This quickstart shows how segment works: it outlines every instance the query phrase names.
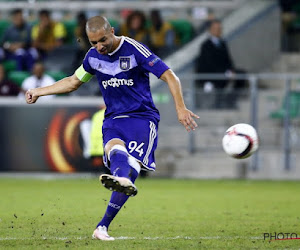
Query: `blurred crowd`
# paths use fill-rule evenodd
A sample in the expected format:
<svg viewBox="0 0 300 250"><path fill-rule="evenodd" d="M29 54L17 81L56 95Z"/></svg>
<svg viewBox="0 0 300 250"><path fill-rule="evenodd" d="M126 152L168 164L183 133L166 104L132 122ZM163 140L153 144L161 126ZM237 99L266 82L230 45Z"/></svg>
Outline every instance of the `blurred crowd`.
<svg viewBox="0 0 300 250"><path fill-rule="evenodd" d="M0 42L0 96L17 96L24 100L24 94L28 89L50 85L64 77L71 74L80 66L85 55L91 46L85 31L85 24L90 15L85 12L80 12L67 21L59 21L53 18L54 14L47 10L40 10L33 21L28 21L21 9L15 9L10 13L11 21L4 30ZM117 35L128 36L148 46L159 57L164 58L178 48L191 40L194 35L208 31L208 37L199 48L197 60L195 61L196 73L221 73L227 76L227 80L203 79L196 82L196 91L201 95L196 97L196 104L198 108L235 108L238 97L237 92L246 87L246 82L233 79L235 74L245 73L245 71L235 66L226 42L222 36L222 26L221 21L216 19L214 13L210 11L206 12L201 11L196 13L199 17L205 16L201 25L195 28L187 20L181 19L165 20L160 10L154 9L146 13L136 10L125 10L120 12L120 18L124 21L109 20ZM98 89L87 87L83 95L101 95ZM228 86L232 86L234 92L227 92ZM55 65L59 70L51 70ZM42 99L54 98L53 95ZM92 83L84 86L93 86Z"/></svg>
<svg viewBox="0 0 300 250"><path fill-rule="evenodd" d="M18 92L24 93L28 86L28 78L36 77L35 81L31 80L30 87L44 86L68 74L72 74L81 63L85 54L91 46L85 32L85 24L88 17L83 11L76 15L76 20L70 20L66 22L54 20L50 11L46 10L40 10L37 15L35 20L29 21L25 18L22 9L13 9L10 14L10 20L0 20L0 23L2 31L0 39L0 59L2 75L0 86L0 95L20 96ZM152 10L146 15L143 11L123 10L121 15L123 22L117 22L114 20L109 20L114 28L117 35L122 35L131 37L138 41L143 43L159 56L164 57L172 52L178 47L189 41L192 37L194 32L191 24L186 20L173 20L171 22L164 20L159 10ZM48 68L45 69L45 62L51 61L51 57L59 57L64 49L68 51L72 48L72 62L68 61L69 68L63 72L50 72ZM36 74L36 67L40 67L43 74ZM48 80L49 76L53 81Z"/></svg>

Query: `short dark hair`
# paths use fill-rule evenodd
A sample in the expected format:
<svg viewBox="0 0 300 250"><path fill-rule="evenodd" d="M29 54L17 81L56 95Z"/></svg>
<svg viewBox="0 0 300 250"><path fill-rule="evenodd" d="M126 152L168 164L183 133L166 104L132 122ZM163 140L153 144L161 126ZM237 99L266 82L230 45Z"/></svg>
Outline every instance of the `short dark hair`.
<svg viewBox="0 0 300 250"><path fill-rule="evenodd" d="M126 22L126 26L129 27L130 27L132 20L136 17L140 18L141 22L141 26L140 29L141 29L145 28L146 22L146 17L144 13L144 12L137 10L135 11L134 11L128 15Z"/></svg>
<svg viewBox="0 0 300 250"><path fill-rule="evenodd" d="M208 25L208 29L210 29L211 28L213 24L218 23L222 24L220 23L222 23L220 19L214 19L210 21L209 21Z"/></svg>
<svg viewBox="0 0 300 250"><path fill-rule="evenodd" d="M23 10L19 8L15 9L13 9L10 14L13 16L14 15L18 14L22 14L23 12Z"/></svg>
<svg viewBox="0 0 300 250"><path fill-rule="evenodd" d="M82 11L78 13L76 17L77 18L77 22L86 22L87 21L86 14Z"/></svg>
<svg viewBox="0 0 300 250"><path fill-rule="evenodd" d="M50 11L46 9L43 9L39 11L39 16L43 16L41 15L45 16L48 16L49 18L50 14Z"/></svg>

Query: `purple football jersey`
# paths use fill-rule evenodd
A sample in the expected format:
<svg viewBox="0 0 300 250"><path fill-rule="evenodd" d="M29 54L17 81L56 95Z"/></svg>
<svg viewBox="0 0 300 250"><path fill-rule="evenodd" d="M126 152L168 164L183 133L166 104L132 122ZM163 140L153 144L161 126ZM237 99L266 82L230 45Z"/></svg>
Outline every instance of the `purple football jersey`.
<svg viewBox="0 0 300 250"><path fill-rule="evenodd" d="M131 117L150 118L154 118L159 121L159 113L153 102L150 90L149 77L149 71L159 78L169 68L159 57L154 54L144 45L128 37L122 36L120 44L116 50L106 55L99 54L95 48L91 48L86 55L83 62L83 67L85 71L97 77L106 106L106 118L123 115L127 115Z"/></svg>

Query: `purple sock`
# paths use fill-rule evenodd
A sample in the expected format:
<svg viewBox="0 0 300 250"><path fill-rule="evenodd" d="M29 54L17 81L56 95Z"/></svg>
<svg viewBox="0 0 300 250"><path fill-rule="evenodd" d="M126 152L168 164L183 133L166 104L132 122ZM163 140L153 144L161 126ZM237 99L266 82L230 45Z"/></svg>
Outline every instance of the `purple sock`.
<svg viewBox="0 0 300 250"><path fill-rule="evenodd" d="M105 213L102 219L98 224L97 227L100 226L106 226L106 228L108 228L110 224L121 208L125 203L129 197L123 193L115 192L116 191L112 192L111 198L108 205Z"/></svg>
<svg viewBox="0 0 300 250"><path fill-rule="evenodd" d="M111 172L114 176L125 177L129 178L133 183L134 183L136 179L138 176L138 172L129 165L128 160L128 155L126 152L119 150L115 149L117 150L113 150L110 154L110 168ZM111 198L107 207L107 209L102 219L98 224L97 227L100 226L105 226L108 228L110 224L119 211L128 199L130 197L122 193L117 192L113 191L115 192L112 192Z"/></svg>
<svg viewBox="0 0 300 250"><path fill-rule="evenodd" d="M128 155L127 153L123 151L118 149L115 149L110 152L110 170L111 174L115 176L122 177L130 178L133 173L133 172L137 172L129 165L128 160Z"/></svg>

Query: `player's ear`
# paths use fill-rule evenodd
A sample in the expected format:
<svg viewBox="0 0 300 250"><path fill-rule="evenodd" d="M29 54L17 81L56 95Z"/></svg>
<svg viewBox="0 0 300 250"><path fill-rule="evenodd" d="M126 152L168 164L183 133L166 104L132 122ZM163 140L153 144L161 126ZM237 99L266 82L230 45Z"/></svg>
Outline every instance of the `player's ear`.
<svg viewBox="0 0 300 250"><path fill-rule="evenodd" d="M111 27L111 33L114 34L115 34L115 31L114 27Z"/></svg>

